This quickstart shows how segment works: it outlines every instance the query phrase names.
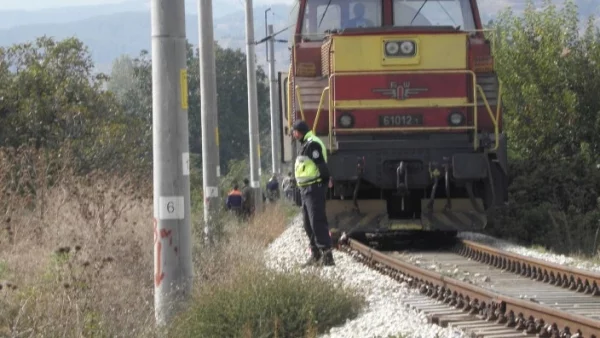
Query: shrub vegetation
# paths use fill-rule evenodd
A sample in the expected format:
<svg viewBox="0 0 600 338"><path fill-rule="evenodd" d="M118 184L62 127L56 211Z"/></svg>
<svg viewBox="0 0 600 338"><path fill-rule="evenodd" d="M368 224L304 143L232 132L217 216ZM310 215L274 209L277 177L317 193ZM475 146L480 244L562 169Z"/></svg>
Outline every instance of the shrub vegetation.
<svg viewBox="0 0 600 338"><path fill-rule="evenodd" d="M207 337L314 337L334 326L342 324L348 319L356 317L363 304L362 299L354 295L349 291L313 275L288 274L270 271L263 268L243 268L235 274L229 282L204 286L198 293L191 309L179 319L171 333L175 336L186 337L190 336Z"/></svg>
<svg viewBox="0 0 600 338"><path fill-rule="evenodd" d="M551 1L545 0L541 8L530 2L522 16L507 10L500 14L496 22L489 23L498 31L495 36L497 71L504 85L504 125L509 137L509 159L511 180L509 208L491 216L490 234L519 241L525 244L535 244L564 253L596 254L598 247L600 180L600 95L600 34L593 18L582 24L573 1L567 0L560 9Z"/></svg>

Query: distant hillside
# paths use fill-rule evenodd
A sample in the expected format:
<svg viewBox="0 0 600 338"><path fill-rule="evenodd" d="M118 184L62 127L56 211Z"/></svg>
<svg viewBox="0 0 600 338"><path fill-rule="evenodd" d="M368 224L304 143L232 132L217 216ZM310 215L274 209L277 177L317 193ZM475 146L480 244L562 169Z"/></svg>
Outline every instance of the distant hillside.
<svg viewBox="0 0 600 338"><path fill-rule="evenodd" d="M43 35L52 36L59 39L75 36L82 40L88 46L95 61L101 71L106 71L116 57L123 54L137 55L142 49L151 50L151 38L150 11L132 11L112 14L99 15L82 20L58 24L54 23L36 24L21 26L0 30L0 47L31 40ZM245 52L245 17L244 12L238 11L214 19L215 38L221 46L235 49L240 48ZM276 29L286 27L287 19L287 5L275 5L272 10L277 15L269 15L269 23L274 25ZM197 15L186 15L186 34L189 42L198 45L198 20ZM255 36L257 41L264 37L264 11L267 7L255 7ZM287 59L286 51L287 45L279 43L276 47L276 60L282 58ZM264 63L265 59L264 44L256 47L259 62ZM286 68L284 63L280 69Z"/></svg>
<svg viewBox="0 0 600 338"><path fill-rule="evenodd" d="M123 3L98 6L87 6L42 10L30 12L14 12L0 11L0 46L5 46L34 39L39 36L46 35L60 39L73 36L80 38L89 47L99 71L107 71L115 58L122 54L137 55L141 49L151 50L149 0L131 0ZM243 0L214 0L215 38L223 47L240 48L245 52L245 18L243 10ZM489 21L503 8L511 5L516 12L523 11L525 0L479 0L480 8L484 21ZM186 0L186 19L187 39L195 46L198 42L197 9L196 0ZM276 30L287 26L290 6L284 5L274 5L268 16L270 23L274 24ZM577 0L581 15L586 17L592 14L600 15L600 0ZM255 20L255 37L257 41L264 37L264 12L267 6L255 6L254 12ZM278 43L276 47L276 59L280 70L286 69L288 60L287 44ZM256 47L257 58L260 65L265 65L265 44ZM287 31L279 37L286 40L289 35ZM563 1L555 0L556 4Z"/></svg>
<svg viewBox="0 0 600 338"><path fill-rule="evenodd" d="M59 24L83 20L99 16L134 11L141 12L145 12L149 11L150 5L150 0L126 0L120 3L114 3L102 5L95 5L64 7L48 9L27 11L25 10L0 10L0 29L5 29L17 26L21 26L52 23ZM213 2L213 11L216 18L233 12L242 8L240 0L219 0ZM197 14L197 0L186 0L186 12L189 14Z"/></svg>

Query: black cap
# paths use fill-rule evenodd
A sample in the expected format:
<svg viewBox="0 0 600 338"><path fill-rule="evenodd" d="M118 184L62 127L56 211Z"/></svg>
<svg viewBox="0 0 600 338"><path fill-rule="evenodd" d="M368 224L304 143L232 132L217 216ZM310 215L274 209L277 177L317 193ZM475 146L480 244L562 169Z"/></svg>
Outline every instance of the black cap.
<svg viewBox="0 0 600 338"><path fill-rule="evenodd" d="M303 134L306 134L310 129L307 123L306 122L302 120L299 120L295 122L292 127L292 130L295 130Z"/></svg>

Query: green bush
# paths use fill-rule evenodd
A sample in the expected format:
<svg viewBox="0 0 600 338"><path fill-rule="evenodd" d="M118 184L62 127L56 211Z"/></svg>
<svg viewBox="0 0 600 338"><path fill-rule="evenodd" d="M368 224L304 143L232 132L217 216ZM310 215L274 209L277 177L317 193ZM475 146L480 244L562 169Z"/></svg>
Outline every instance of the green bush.
<svg viewBox="0 0 600 338"><path fill-rule="evenodd" d="M598 168L600 149L600 100L597 93L600 88L600 35L593 17L582 23L574 0L565 0L560 7L552 1L546 0L541 4L528 0L524 13L516 13L509 10L503 11L492 26L496 29L495 40L495 57L498 75L503 82L503 124L509 139L509 159L511 182L509 189L509 207L496 211L488 217L490 224L486 230L490 234L529 245L541 245L548 250L564 253L598 254L598 218L600 214L600 172Z"/></svg>
<svg viewBox="0 0 600 338"><path fill-rule="evenodd" d="M349 318L355 318L365 301L350 291L313 275L301 274L286 274L269 271L263 268L255 268L240 272L230 282L203 288L196 298L190 309L175 322L171 335L180 337L313 337L335 326L343 324Z"/></svg>

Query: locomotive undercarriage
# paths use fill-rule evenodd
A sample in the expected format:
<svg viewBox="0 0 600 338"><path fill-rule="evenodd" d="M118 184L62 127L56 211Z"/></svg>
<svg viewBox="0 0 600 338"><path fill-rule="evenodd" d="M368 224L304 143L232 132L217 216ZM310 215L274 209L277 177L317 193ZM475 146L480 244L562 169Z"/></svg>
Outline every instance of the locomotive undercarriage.
<svg viewBox="0 0 600 338"><path fill-rule="evenodd" d="M507 200L506 182L507 178L506 145L504 137L500 139L499 149L492 153L483 150L474 152L472 138L466 134L424 134L389 137L383 135L376 137L337 137L337 149L329 158L328 162L334 181L327 203L327 212L333 239L350 237L366 240L389 237L394 238L401 234L405 236L416 233L421 240L424 232L452 238L459 231L474 231L483 229L487 223L486 213L491 208L505 204Z"/></svg>

